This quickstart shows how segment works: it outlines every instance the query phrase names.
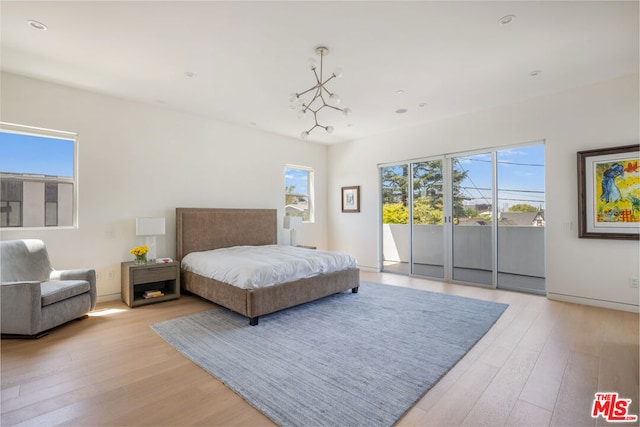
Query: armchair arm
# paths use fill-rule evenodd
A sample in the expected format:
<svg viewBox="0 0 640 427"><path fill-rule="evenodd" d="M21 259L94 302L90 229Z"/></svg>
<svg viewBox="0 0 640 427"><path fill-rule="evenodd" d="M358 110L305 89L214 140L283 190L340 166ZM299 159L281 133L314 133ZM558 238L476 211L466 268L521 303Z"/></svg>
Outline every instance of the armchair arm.
<svg viewBox="0 0 640 427"><path fill-rule="evenodd" d="M40 282L36 281L24 281L20 282L4 282L0 283L1 333L6 334L32 335L39 332L42 318L41 313L41 293Z"/></svg>
<svg viewBox="0 0 640 427"><path fill-rule="evenodd" d="M86 280L90 284L91 307L91 311L95 308L97 296L96 277L95 269L71 269L69 270L53 270L50 275L50 280Z"/></svg>

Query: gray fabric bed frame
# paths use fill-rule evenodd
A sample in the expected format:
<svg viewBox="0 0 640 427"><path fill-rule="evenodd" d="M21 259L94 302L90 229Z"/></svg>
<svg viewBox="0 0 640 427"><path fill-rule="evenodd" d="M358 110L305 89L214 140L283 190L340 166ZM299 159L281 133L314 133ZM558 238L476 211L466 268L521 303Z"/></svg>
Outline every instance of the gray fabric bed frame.
<svg viewBox="0 0 640 427"><path fill-rule="evenodd" d="M243 289L186 271L181 270L181 283L184 290L191 292L249 318L250 325L257 325L259 317L277 311L351 289L354 294L359 290L359 269L355 268L338 272L252 290ZM191 252L245 245L259 246L277 243L277 210L273 209L177 208L176 209L176 256L178 261Z"/></svg>

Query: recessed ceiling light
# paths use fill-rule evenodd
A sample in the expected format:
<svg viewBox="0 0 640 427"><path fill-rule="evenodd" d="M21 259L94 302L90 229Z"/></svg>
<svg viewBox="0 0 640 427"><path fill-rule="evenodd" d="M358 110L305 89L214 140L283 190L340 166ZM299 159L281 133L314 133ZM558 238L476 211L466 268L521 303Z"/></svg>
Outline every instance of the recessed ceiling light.
<svg viewBox="0 0 640 427"><path fill-rule="evenodd" d="M542 72L541 70L535 70L530 72L530 76L536 77L534 76L539 76Z"/></svg>
<svg viewBox="0 0 640 427"><path fill-rule="evenodd" d="M189 71L185 72L185 74L187 77L193 78L197 76L198 75L194 72Z"/></svg>
<svg viewBox="0 0 640 427"><path fill-rule="evenodd" d="M516 16L514 15L505 15L498 20L498 23L501 25L507 25L511 23L514 20Z"/></svg>
<svg viewBox="0 0 640 427"><path fill-rule="evenodd" d="M41 31L45 31L47 30L47 26L44 24L38 21L34 20L28 20L27 23L30 27L36 30Z"/></svg>
<svg viewBox="0 0 640 427"><path fill-rule="evenodd" d="M427 103L425 102L423 102L419 104L419 107L426 107L427 105Z"/></svg>
<svg viewBox="0 0 640 427"><path fill-rule="evenodd" d="M396 110L395 113L399 114L403 114L407 112L408 110L404 108L403 108Z"/></svg>
<svg viewBox="0 0 640 427"><path fill-rule="evenodd" d="M395 92L398 94L404 94L405 92L404 90L400 89Z"/></svg>

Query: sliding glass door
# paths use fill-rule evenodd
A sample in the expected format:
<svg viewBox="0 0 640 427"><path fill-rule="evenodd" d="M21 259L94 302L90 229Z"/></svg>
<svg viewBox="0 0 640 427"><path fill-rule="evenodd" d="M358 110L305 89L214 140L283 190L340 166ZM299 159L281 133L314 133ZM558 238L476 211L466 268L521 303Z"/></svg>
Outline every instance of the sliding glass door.
<svg viewBox="0 0 640 427"><path fill-rule="evenodd" d="M443 159L434 160L411 163L412 190L412 215L411 240L412 244L411 259L411 274L444 279L445 275L444 223Z"/></svg>
<svg viewBox="0 0 640 427"><path fill-rule="evenodd" d="M541 294L545 294L545 242L544 227L545 223L544 160L544 144L497 151L497 206L499 210L497 235L498 241L497 255L498 265L497 287L506 289L519 290Z"/></svg>
<svg viewBox="0 0 640 427"><path fill-rule="evenodd" d="M451 157L451 179L453 184L451 194L452 232L452 280L457 281L487 285L493 285L494 258L493 243L493 165L491 152L478 154Z"/></svg>
<svg viewBox="0 0 640 427"><path fill-rule="evenodd" d="M380 172L381 176L382 198L382 270L388 272L410 274L410 246L409 213L409 164L400 164L381 167Z"/></svg>
<svg viewBox="0 0 640 427"><path fill-rule="evenodd" d="M448 155L411 162L381 166L382 210L383 271L414 275L472 284L538 293L545 293L544 182L544 144L538 144L498 150Z"/></svg>

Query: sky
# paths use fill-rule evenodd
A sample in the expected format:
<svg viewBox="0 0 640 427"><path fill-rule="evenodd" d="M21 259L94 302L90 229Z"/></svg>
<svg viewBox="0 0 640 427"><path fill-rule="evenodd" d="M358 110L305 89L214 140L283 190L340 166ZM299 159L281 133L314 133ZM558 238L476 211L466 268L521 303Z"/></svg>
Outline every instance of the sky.
<svg viewBox="0 0 640 427"><path fill-rule="evenodd" d="M497 152L498 210L506 210L514 204L528 204L538 208L544 208L544 144L501 150ZM492 197L491 190L492 185L491 162L491 153L482 154L453 156L453 163L455 170L467 172L467 178L460 183L461 191L465 199L465 204L471 205L480 204L491 204ZM400 166L394 166L390 168L397 168L400 174Z"/></svg>
<svg viewBox="0 0 640 427"><path fill-rule="evenodd" d="M295 186L294 192L307 193L308 189L308 171L306 170L287 168L285 172L285 187Z"/></svg>
<svg viewBox="0 0 640 427"><path fill-rule="evenodd" d="M498 151L497 156L498 167L497 169L498 207L499 211L506 206L522 203L544 208L544 144ZM461 185L464 189L464 194L472 199L471 202L478 203L491 203L491 157L489 153L471 156L463 156L457 164L455 168L468 171L467 178Z"/></svg>
<svg viewBox="0 0 640 427"><path fill-rule="evenodd" d="M0 132L0 172L11 173L26 173L70 177L74 176L74 141L70 140L36 136L5 132Z"/></svg>

